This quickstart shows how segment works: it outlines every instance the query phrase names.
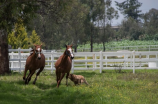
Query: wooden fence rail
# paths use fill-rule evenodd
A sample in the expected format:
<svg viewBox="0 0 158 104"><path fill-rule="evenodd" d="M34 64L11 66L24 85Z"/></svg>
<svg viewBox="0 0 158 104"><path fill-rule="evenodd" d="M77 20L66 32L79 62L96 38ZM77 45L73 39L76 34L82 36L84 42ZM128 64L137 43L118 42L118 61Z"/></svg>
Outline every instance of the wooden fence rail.
<svg viewBox="0 0 158 104"><path fill-rule="evenodd" d="M102 73L102 70L115 70L132 69L133 71L133 73L135 73L135 69L158 69L158 51L145 51L141 52L131 51L126 51L108 52L104 52L100 51L102 52L80 52L74 53L75 58L74 58L72 66L72 72L73 74L74 70L100 70L100 73ZM29 51L32 49L22 49L18 48L20 49L9 49L9 55L10 69L13 70L19 70L19 72L23 71L25 66L26 58L30 55ZM41 51L43 52L46 58L46 64L45 68L46 70L50 70L53 72L55 69L54 64L60 55L64 54L60 52L53 52L55 51L48 52L45 50Z"/></svg>

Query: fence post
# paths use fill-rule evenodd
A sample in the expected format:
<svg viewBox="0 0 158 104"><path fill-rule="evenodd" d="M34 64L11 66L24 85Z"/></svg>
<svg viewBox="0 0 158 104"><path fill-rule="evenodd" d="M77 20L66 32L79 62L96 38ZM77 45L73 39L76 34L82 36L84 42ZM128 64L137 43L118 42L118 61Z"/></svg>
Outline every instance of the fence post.
<svg viewBox="0 0 158 104"><path fill-rule="evenodd" d="M14 58L13 56L14 52L11 52L11 59L15 59ZM14 65L12 60L11 64L11 68L14 68Z"/></svg>
<svg viewBox="0 0 158 104"><path fill-rule="evenodd" d="M51 51L51 62L52 60L51 69L52 69L51 73L53 73L54 65L54 60L53 51Z"/></svg>
<svg viewBox="0 0 158 104"><path fill-rule="evenodd" d="M93 62L93 72L95 67L96 69L96 62ZM93 54L93 60L96 60L96 56L97 55Z"/></svg>
<svg viewBox="0 0 158 104"><path fill-rule="evenodd" d="M87 55L85 55L85 60L87 60ZM86 67L87 69L87 62L85 62Z"/></svg>
<svg viewBox="0 0 158 104"><path fill-rule="evenodd" d="M133 55L133 74L135 74L135 51L132 51Z"/></svg>
<svg viewBox="0 0 158 104"><path fill-rule="evenodd" d="M103 64L102 60L103 62L103 58L102 51L100 51L100 73L102 73Z"/></svg>
<svg viewBox="0 0 158 104"><path fill-rule="evenodd" d="M20 66L19 71L21 74L21 51L19 46L18 50L19 62L19 68Z"/></svg>

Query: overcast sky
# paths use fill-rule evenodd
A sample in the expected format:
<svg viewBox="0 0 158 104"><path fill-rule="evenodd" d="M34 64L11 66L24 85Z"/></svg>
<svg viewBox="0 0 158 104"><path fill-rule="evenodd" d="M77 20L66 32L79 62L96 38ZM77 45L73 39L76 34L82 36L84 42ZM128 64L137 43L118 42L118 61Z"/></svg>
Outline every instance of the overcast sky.
<svg viewBox="0 0 158 104"><path fill-rule="evenodd" d="M142 6L138 9L143 11L141 12L143 13L149 12L149 10L153 8L158 9L158 0L138 0L141 4L142 2ZM121 23L121 22L124 18L125 17L121 14L120 13L119 11L119 18L116 20L113 19L112 24L112 26L115 26ZM112 0L112 7L114 7L117 11L116 6L114 1L116 1L120 3L126 0Z"/></svg>

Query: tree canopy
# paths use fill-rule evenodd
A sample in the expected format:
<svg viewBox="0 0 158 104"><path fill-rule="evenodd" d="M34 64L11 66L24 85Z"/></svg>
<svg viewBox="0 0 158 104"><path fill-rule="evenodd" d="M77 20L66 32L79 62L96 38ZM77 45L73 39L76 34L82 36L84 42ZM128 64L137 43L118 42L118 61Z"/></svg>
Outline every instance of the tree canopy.
<svg viewBox="0 0 158 104"><path fill-rule="evenodd" d="M130 17L138 21L138 20L141 16L142 14L140 9L139 11L139 7L143 4L141 3L137 0L126 0L120 3L116 1L115 2L118 10L120 10L123 15L125 15L126 18Z"/></svg>

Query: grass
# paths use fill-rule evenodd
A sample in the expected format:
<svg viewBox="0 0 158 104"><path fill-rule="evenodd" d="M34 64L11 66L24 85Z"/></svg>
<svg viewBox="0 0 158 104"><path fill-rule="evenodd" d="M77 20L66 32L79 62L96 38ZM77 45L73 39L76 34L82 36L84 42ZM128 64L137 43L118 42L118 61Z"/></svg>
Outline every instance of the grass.
<svg viewBox="0 0 158 104"><path fill-rule="evenodd" d="M141 51L149 51L149 46L147 45L158 45L158 41L152 40L146 40L148 41L142 40L144 41L140 40L131 40L133 41L127 40L123 40L119 41L111 41L107 43L106 41L105 45L106 51L114 51L123 50L127 50L134 51L132 50ZM78 44L77 50L79 51L77 52L89 52L90 50L90 42L85 43L87 44ZM93 43L93 51L96 52L103 51L103 44L101 43ZM157 51L157 49L158 51L157 46L150 46L150 51ZM134 47L129 47L129 46L133 46ZM64 50L65 50L65 48L61 49Z"/></svg>
<svg viewBox="0 0 158 104"><path fill-rule="evenodd" d="M32 84L35 77L35 74L32 78L32 79L28 85L24 85L24 83L22 79L23 74L21 74L14 72L10 75L6 75L0 76L0 104L36 104L34 103L43 104L97 104L150 104L148 103L154 104L158 104L157 97L158 99L158 70L136 70L135 74L132 73L132 70L124 70L120 72L122 73L117 73L113 70L105 70L100 75L99 70L95 70L97 71L74 71L74 74L79 74L84 76L89 84L91 85L88 86L83 84L83 85L74 86L73 81L72 83L69 79L68 82L68 86L65 85L66 80L64 78L59 88L56 88L56 82L55 73L51 74L50 72L43 71L37 80L36 85Z"/></svg>

